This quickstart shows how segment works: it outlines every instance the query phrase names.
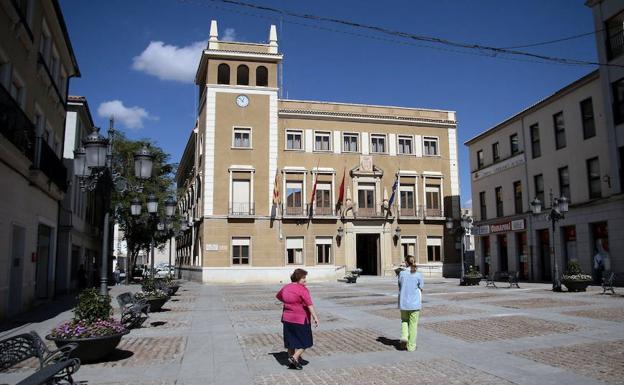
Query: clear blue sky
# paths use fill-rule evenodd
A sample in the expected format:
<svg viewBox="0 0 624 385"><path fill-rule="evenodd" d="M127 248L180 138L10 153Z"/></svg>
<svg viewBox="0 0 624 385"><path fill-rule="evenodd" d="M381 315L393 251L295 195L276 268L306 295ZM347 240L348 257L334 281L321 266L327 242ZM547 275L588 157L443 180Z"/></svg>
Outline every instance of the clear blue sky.
<svg viewBox="0 0 624 385"><path fill-rule="evenodd" d="M467 150L463 142L596 68L537 63L454 52L445 47L409 41L349 27L292 18L205 0L110 0L104 1L60 0L61 5L83 78L71 80L70 93L87 97L97 125L107 127L107 114L114 112L118 118L117 127L133 138L152 138L178 162L195 119L197 89L191 82L203 44L208 37L211 18L218 20L220 37L227 36L237 41L266 42L270 24L277 24L280 50L284 55L283 76L284 96L289 98L457 110L462 203L470 201L470 180ZM584 6L584 0L534 0L512 1L487 0L425 1L406 0L364 1L358 0L328 1L246 0L253 3L304 13L349 20L399 31L499 47L516 46L590 32L594 29L590 9ZM596 61L595 37L591 35L568 41L524 50L540 54Z"/></svg>

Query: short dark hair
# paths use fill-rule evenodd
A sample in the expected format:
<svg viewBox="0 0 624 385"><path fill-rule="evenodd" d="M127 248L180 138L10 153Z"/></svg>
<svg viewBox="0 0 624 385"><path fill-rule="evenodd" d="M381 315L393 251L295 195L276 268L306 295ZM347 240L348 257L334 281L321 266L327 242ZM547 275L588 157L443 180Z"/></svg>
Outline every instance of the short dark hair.
<svg viewBox="0 0 624 385"><path fill-rule="evenodd" d="M294 270L290 277L292 283L293 282L299 282L302 278L306 277L308 273L306 270L299 268L298 268Z"/></svg>

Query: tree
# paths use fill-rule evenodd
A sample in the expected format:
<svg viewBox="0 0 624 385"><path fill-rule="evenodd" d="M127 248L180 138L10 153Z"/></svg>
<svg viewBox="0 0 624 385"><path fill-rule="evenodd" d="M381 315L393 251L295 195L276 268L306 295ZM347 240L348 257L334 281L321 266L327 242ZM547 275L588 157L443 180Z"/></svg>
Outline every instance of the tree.
<svg viewBox="0 0 624 385"><path fill-rule="evenodd" d="M170 156L148 139L137 141L127 139L122 133L116 132L112 150L113 158L113 172L122 178L116 178L111 200L114 211L114 218L124 234L124 239L127 243L128 270L125 276L129 279L141 250L150 250L152 239L155 247L162 247L169 239L171 232L157 230L157 224L164 217L164 202L168 196L175 196L174 178L176 165L168 163ZM152 177L145 181L140 181L135 177L133 156L144 144L148 144L153 157L153 164ZM147 212L145 202L146 197L153 192L159 200L158 214L152 215ZM131 201L137 197L142 203L141 215L136 217L132 216L130 210Z"/></svg>

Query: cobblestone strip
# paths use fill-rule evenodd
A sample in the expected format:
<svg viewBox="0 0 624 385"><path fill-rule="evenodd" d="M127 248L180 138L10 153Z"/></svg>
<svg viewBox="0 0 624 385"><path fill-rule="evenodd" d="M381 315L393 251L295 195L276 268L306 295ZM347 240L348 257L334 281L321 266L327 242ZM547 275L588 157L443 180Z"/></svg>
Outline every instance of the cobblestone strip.
<svg viewBox="0 0 624 385"><path fill-rule="evenodd" d="M282 305L279 301L275 300L274 301L254 302L226 302L226 305L230 311L267 311L276 310L276 309L281 311Z"/></svg>
<svg viewBox="0 0 624 385"><path fill-rule="evenodd" d="M421 319L454 315L465 315L483 313L482 310L475 309L456 306L444 305L437 305L433 306L426 306L422 308L420 315ZM398 308L394 307L392 308L378 309L367 311L370 313L386 318L396 320L400 320L400 312Z"/></svg>
<svg viewBox="0 0 624 385"><path fill-rule="evenodd" d="M485 342L497 340L520 338L537 336L560 333L569 333L580 328L573 324L538 319L522 316L503 316L478 319L424 323L422 327L456 338L471 342Z"/></svg>
<svg viewBox="0 0 624 385"><path fill-rule="evenodd" d="M619 341L572 345L543 349L536 349L512 353L515 355L552 366L568 369L576 373L587 376L612 384L624 385L624 340L617 340Z"/></svg>
<svg viewBox="0 0 624 385"><path fill-rule="evenodd" d="M349 306L370 306L383 305L398 304L398 298L396 297L385 296L380 298L372 299L354 299L337 301L339 304Z"/></svg>
<svg viewBox="0 0 624 385"><path fill-rule="evenodd" d="M619 322L624 322L624 308L598 308L600 309L585 310L571 311L563 312L562 314L581 317L597 319L608 321Z"/></svg>
<svg viewBox="0 0 624 385"><path fill-rule="evenodd" d="M344 328L325 331L314 332L314 346L305 352L311 356L329 356L338 353L356 353L395 350L394 346L389 342L383 343L388 340L384 339L379 332L370 329L350 328ZM284 351L283 342L283 337L281 333L259 333L244 336L238 335L240 343L247 352L247 356L253 359L267 358L272 353L276 353Z"/></svg>
<svg viewBox="0 0 624 385"><path fill-rule="evenodd" d="M186 345L186 337L177 336L175 337L151 337L123 338L121 342L114 353L109 357L107 362L93 364L84 366L103 367L120 367L151 366L166 363L174 363L180 361Z"/></svg>
<svg viewBox="0 0 624 385"><path fill-rule="evenodd" d="M478 384L482 385L509 384L513 383L499 377L452 360L442 359L443 360L401 362L394 365L376 365L361 367L350 367L342 369L309 370L295 371L285 371L281 373L262 375L258 376L254 379L255 385L293 385L297 384L316 385L384 385L422 384L429 385L452 384Z"/></svg>
<svg viewBox="0 0 624 385"><path fill-rule="evenodd" d="M504 301L493 301L487 302L488 305L492 305L516 309L550 308L553 307L576 306L589 305L590 303L581 301L556 299L550 298L530 298L526 299L512 299Z"/></svg>
<svg viewBox="0 0 624 385"><path fill-rule="evenodd" d="M245 329L261 326L274 326L281 329L282 328L281 319L282 309L272 311L239 312L229 312L233 327ZM319 314L321 324L343 320L343 319L328 312L323 312Z"/></svg>
<svg viewBox="0 0 624 385"><path fill-rule="evenodd" d="M493 298L504 295L506 294L500 294L493 291L494 289L490 292L486 292L464 293L451 293L440 295L439 298L452 301L461 301L474 299Z"/></svg>

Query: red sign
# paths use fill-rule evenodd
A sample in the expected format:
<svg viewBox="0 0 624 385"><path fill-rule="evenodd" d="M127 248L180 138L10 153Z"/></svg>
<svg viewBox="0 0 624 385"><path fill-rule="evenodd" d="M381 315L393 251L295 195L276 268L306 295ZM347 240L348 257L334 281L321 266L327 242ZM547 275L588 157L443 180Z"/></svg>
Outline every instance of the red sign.
<svg viewBox="0 0 624 385"><path fill-rule="evenodd" d="M494 224L490 225L490 229L491 233L494 233L507 231L511 231L511 222L505 222L507 223Z"/></svg>

